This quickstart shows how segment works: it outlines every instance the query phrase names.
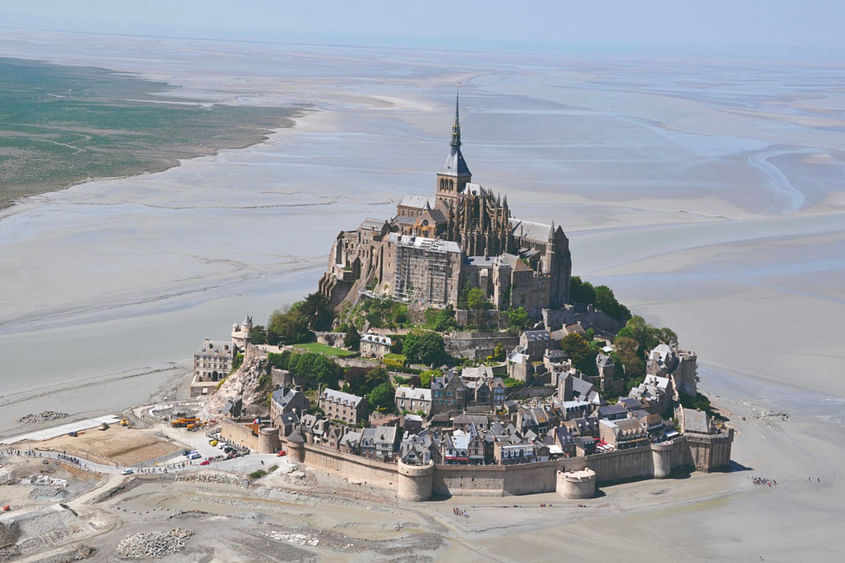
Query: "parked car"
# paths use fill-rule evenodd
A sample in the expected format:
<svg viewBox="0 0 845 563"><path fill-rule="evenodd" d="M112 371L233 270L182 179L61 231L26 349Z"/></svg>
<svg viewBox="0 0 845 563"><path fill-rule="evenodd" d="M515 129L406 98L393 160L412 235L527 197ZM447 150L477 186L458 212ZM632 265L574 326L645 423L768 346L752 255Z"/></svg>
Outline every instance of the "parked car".
<svg viewBox="0 0 845 563"><path fill-rule="evenodd" d="M199 459L202 457L200 453L196 451L191 451L187 456L188 458L192 460Z"/></svg>
<svg viewBox="0 0 845 563"><path fill-rule="evenodd" d="M210 464L210 460L208 459L206 459L201 462L200 463L199 465L205 466Z"/></svg>
<svg viewBox="0 0 845 563"><path fill-rule="evenodd" d="M134 470L131 468L124 468L121 473L123 475L130 475L134 473Z"/></svg>
<svg viewBox="0 0 845 563"><path fill-rule="evenodd" d="M282 457L286 455L286 451L283 449L281 450L279 450L278 454L277 452L277 457Z"/></svg>
<svg viewBox="0 0 845 563"><path fill-rule="evenodd" d="M217 446L219 442L215 439L213 439L209 441L209 443L213 448L213 446Z"/></svg>

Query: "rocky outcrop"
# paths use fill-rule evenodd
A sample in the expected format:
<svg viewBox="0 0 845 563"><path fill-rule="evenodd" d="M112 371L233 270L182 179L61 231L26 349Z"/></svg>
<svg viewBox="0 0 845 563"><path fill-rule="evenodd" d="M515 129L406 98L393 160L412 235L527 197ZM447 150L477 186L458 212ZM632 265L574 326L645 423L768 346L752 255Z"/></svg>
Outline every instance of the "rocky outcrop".
<svg viewBox="0 0 845 563"><path fill-rule="evenodd" d="M209 399L204 411L212 418L226 415L227 404L241 402L244 411L252 412L267 408L267 393L272 390L271 379L269 375L267 354L257 347L248 344L245 351L243 364L233 373L229 375Z"/></svg>

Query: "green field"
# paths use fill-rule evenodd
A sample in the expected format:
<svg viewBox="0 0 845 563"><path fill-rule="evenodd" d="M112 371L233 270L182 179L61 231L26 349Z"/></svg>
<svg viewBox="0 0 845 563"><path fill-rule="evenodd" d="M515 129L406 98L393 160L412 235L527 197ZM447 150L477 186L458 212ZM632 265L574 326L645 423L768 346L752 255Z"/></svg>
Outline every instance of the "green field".
<svg viewBox="0 0 845 563"><path fill-rule="evenodd" d="M313 342L308 343L296 344L293 348L306 352L311 352L333 357L342 357L354 355L354 352L352 352L336 348L321 343Z"/></svg>
<svg viewBox="0 0 845 563"><path fill-rule="evenodd" d="M63 66L25 60L0 58L0 209L21 196L59 189L90 178L114 177L163 170L177 164L178 159L210 154L222 148L240 148L260 141L273 129L290 125L297 109L174 103L189 101L166 96L175 89L166 83L150 81L100 68Z"/></svg>

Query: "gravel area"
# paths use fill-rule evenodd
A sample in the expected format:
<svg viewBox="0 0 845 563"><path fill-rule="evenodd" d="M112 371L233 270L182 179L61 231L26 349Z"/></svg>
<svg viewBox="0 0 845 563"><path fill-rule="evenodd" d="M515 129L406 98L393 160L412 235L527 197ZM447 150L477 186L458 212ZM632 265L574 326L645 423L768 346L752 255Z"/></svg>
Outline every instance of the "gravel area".
<svg viewBox="0 0 845 563"><path fill-rule="evenodd" d="M159 559L181 551L186 547L186 540L193 535L192 531L179 528L174 528L169 530L137 533L129 536L120 541L116 548L117 554L125 558L140 559Z"/></svg>
<svg viewBox="0 0 845 563"><path fill-rule="evenodd" d="M59 412L50 410L46 410L38 413L30 413L18 419L17 422L21 424L38 424L62 419L68 417L68 413Z"/></svg>
<svg viewBox="0 0 845 563"><path fill-rule="evenodd" d="M95 555L96 549L90 546L83 544L78 544L70 551L53 556L43 560L42 563L70 563L74 561L79 561L87 559Z"/></svg>

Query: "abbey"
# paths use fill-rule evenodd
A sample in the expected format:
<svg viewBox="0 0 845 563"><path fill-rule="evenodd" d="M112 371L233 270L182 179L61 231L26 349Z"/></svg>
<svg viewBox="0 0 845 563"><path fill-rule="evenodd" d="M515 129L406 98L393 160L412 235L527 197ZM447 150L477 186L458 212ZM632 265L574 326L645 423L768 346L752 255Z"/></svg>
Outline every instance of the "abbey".
<svg viewBox="0 0 845 563"><path fill-rule="evenodd" d="M456 109L449 151L437 174L434 198L407 194L398 205L396 215L390 220L367 219L355 230L340 232L333 244L327 269L320 281L319 290L337 308L345 302L355 302L363 293L402 300L423 307L457 306L461 289L467 285L481 288L495 308L523 307L536 318L542 309L559 309L567 302L571 270L569 241L561 227L512 218L507 200L472 181L472 175L461 151L459 102L456 98Z"/></svg>

